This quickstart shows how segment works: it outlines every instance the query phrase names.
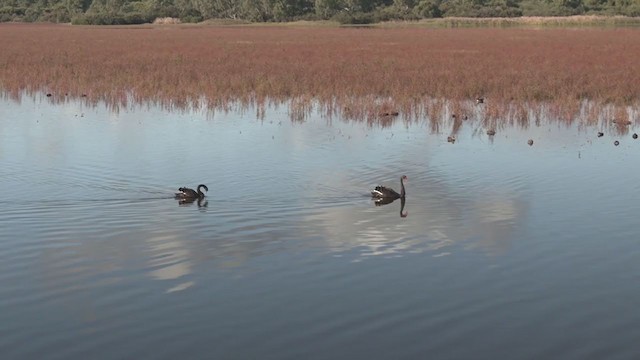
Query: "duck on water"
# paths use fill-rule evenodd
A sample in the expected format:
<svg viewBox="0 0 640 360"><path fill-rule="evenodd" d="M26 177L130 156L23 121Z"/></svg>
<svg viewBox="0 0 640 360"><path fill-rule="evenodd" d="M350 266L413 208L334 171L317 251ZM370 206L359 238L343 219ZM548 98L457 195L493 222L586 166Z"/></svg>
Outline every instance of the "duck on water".
<svg viewBox="0 0 640 360"><path fill-rule="evenodd" d="M406 194L404 183L404 181L409 179L404 174L400 179L401 187L401 191L402 192L398 193L391 188L386 187L382 186L376 186L374 190L371 191L372 198L377 202L386 202L395 200L399 198L404 199Z"/></svg>
<svg viewBox="0 0 640 360"><path fill-rule="evenodd" d="M208 188L205 184L201 184L197 186L197 191L190 188L185 187L181 187L178 189L179 193L175 193L175 199L182 200L202 200L205 196L201 189L203 189L208 192Z"/></svg>

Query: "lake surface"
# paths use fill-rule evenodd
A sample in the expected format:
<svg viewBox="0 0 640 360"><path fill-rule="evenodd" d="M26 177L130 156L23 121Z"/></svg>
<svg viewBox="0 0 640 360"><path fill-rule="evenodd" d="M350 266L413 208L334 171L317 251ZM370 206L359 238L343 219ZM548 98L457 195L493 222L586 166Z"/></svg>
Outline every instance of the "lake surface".
<svg viewBox="0 0 640 360"><path fill-rule="evenodd" d="M0 251L0 355L1 359L635 359L640 353L640 313L635 309L640 300L640 180L640 141L627 134L618 135L606 128L572 125L551 121L527 127L502 127L492 139L473 120L464 125L455 144L447 143L448 128L434 134L427 122L396 122L387 128L312 115L304 122L290 122L286 108L269 108L261 121L254 110L210 114L204 111L168 112L148 106L114 112L77 103L55 104L39 99L0 100ZM367 193L377 184L399 188L401 174L409 177L402 218L400 201L376 207ZM180 205L172 196L179 186L195 187L202 182L210 187L205 202Z"/></svg>

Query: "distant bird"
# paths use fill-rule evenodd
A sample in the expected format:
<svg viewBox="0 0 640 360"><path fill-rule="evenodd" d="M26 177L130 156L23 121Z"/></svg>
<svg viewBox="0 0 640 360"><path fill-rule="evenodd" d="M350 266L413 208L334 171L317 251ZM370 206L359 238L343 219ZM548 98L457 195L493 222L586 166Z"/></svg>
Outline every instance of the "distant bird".
<svg viewBox="0 0 640 360"><path fill-rule="evenodd" d="M487 130L487 135L492 136L496 134L496 131L492 129L488 129L490 130Z"/></svg>
<svg viewBox="0 0 640 360"><path fill-rule="evenodd" d="M534 142L532 139L529 139L527 143L528 143L529 146L532 146Z"/></svg>
<svg viewBox="0 0 640 360"><path fill-rule="evenodd" d="M620 144L619 141L615 140L617 141L614 141L614 145L617 146Z"/></svg>
<svg viewBox="0 0 640 360"><path fill-rule="evenodd" d="M638 134L636 133L635 132L632 136L633 139L638 139Z"/></svg>
<svg viewBox="0 0 640 360"><path fill-rule="evenodd" d="M454 136L448 136L447 141L447 142L451 143L455 143L456 139L456 137Z"/></svg>
<svg viewBox="0 0 640 360"><path fill-rule="evenodd" d="M370 192L374 199L385 200L389 200L393 199L394 200L400 198L405 198L406 193L404 183L404 181L409 179L404 175L400 178L401 186L401 192L399 193L390 188L382 186L376 186L374 190Z"/></svg>
<svg viewBox="0 0 640 360"><path fill-rule="evenodd" d="M208 192L208 188L205 184L201 184L197 186L197 191L186 187L182 187L177 190L180 192L175 194L175 199L184 200L191 200L202 199L206 196L201 190L201 188Z"/></svg>
<svg viewBox="0 0 640 360"><path fill-rule="evenodd" d="M601 137L605 134L602 132L598 132L597 135L597 137Z"/></svg>
<svg viewBox="0 0 640 360"><path fill-rule="evenodd" d="M477 97L476 99L476 103L479 104L483 104L484 102L484 98L482 97Z"/></svg>

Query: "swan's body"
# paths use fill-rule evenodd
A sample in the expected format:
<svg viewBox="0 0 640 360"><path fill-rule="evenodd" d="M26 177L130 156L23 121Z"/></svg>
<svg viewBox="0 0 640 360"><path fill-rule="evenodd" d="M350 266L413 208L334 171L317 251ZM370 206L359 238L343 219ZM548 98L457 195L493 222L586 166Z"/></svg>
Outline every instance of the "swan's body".
<svg viewBox="0 0 640 360"><path fill-rule="evenodd" d="M184 200L191 200L202 199L206 196L205 195L201 190L202 187L206 191L208 191L207 185L201 184L197 186L197 191L194 190L189 188L183 187L177 189L181 192L175 194L175 198L177 199Z"/></svg>
<svg viewBox="0 0 640 360"><path fill-rule="evenodd" d="M405 198L406 193L405 191L404 180L407 180L407 176L403 175L400 179L401 183L401 192L399 193L392 189L387 187L381 186L376 186L374 190L370 191L373 198L380 201L385 200L394 200L400 198Z"/></svg>

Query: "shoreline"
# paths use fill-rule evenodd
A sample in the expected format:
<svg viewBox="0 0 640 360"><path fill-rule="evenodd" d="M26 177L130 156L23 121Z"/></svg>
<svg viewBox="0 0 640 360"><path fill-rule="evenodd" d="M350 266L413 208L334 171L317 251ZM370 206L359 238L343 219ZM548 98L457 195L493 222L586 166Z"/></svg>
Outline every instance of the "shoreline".
<svg viewBox="0 0 640 360"><path fill-rule="evenodd" d="M83 27L43 24L0 25L5 36L0 38L0 89L9 97L23 92L32 93L40 92L75 97L85 96L89 103L125 104L130 102L167 104L177 108L205 99L214 107L222 108L230 102L255 102L294 100L303 110L309 101L320 101L328 108L342 111L349 118L374 118L380 113L398 111L404 114L419 114L439 108L438 102L444 99L459 108L479 97L488 98L487 117L498 118L517 108L521 116L531 116L531 109L543 104L563 118L570 119L579 114L584 101L591 103L590 118L609 106L617 107L616 117L634 120L640 103L640 76L627 70L640 67L640 32L631 28L570 30L553 28L543 30L514 28L429 29L419 28L369 29L351 28L223 27L207 26Z"/></svg>

